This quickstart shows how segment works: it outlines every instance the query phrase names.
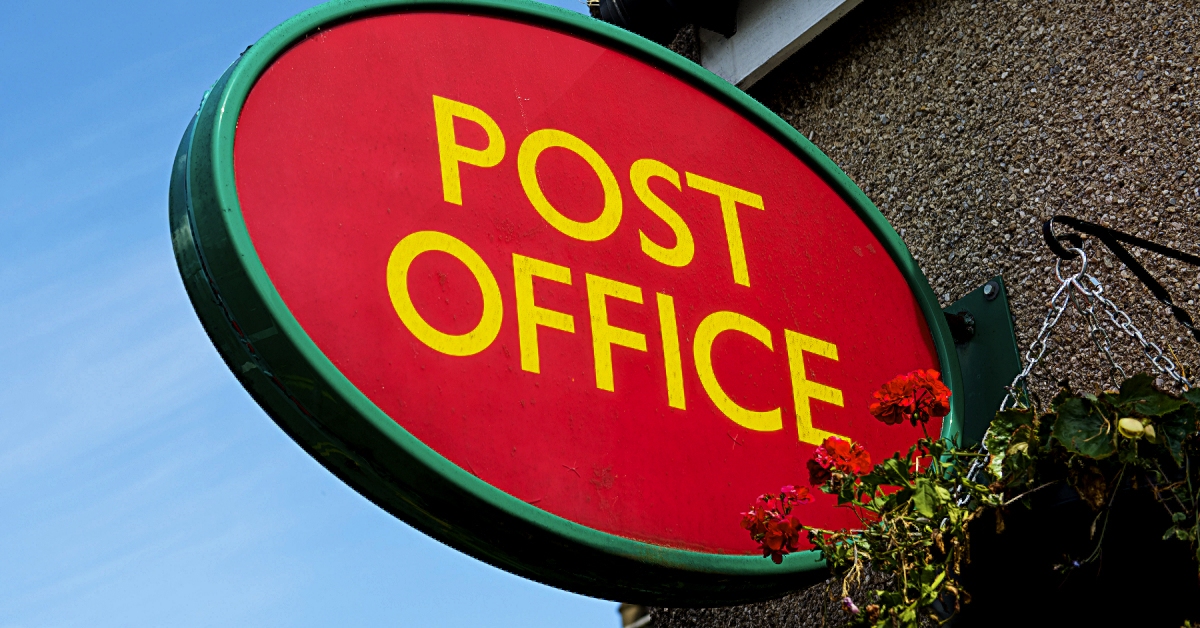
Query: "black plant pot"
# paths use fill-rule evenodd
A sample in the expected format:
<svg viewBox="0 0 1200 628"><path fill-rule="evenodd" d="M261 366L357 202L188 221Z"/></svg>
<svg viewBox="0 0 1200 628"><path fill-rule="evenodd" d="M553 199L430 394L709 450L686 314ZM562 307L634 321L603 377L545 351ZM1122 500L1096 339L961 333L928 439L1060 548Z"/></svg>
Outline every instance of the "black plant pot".
<svg viewBox="0 0 1200 628"><path fill-rule="evenodd" d="M1089 555L1095 546L1088 533L1097 515L1065 484L1037 493L1031 508L1013 506L1003 514L1004 531L998 534L995 514L987 514L971 526L971 561L964 567L961 582L973 597L952 623L955 628L998 626L1028 628L1039 626L1136 626L1180 628L1185 619L1200 619L1200 579L1188 544L1176 540L1162 541L1163 532L1171 525L1170 517L1149 490L1124 489L1118 493L1107 522L1100 559L1077 568L1063 569L1062 565ZM1105 524L1103 517L1096 523L1097 537Z"/></svg>

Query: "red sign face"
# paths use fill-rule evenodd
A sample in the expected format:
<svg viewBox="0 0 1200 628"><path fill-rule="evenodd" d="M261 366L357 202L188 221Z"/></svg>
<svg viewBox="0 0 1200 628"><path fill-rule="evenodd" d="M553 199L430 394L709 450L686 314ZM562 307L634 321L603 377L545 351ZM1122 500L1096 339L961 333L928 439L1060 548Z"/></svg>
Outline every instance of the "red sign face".
<svg viewBox="0 0 1200 628"><path fill-rule="evenodd" d="M863 443L877 460L914 442L919 429L881 425L866 412L873 391L897 374L940 365L922 311L899 268L853 208L798 157L750 121L693 85L630 56L568 34L497 17L415 12L364 17L321 30L286 50L256 81L238 119L234 150L237 193L254 249L287 307L323 354L379 409L434 451L500 490L562 518L627 539L711 553L753 554L757 547L739 526L740 515L758 494L805 481L804 463L822 438L833 433ZM806 507L805 523L834 528L856 523L828 497Z"/></svg>

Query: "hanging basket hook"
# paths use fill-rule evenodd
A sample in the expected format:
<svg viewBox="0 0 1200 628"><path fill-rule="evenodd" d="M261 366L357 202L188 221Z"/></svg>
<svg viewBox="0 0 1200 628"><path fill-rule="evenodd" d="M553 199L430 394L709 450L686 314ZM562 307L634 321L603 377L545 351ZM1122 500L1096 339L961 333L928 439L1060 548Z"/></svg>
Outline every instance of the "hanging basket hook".
<svg viewBox="0 0 1200 628"><path fill-rule="evenodd" d="M1064 261L1070 261L1074 259L1081 259L1081 266L1079 270L1071 275L1073 281L1077 281L1086 275L1089 261L1082 248L1077 246L1063 247L1064 255L1059 257L1055 264L1055 274L1060 282L1068 281L1064 277L1061 271L1062 265Z"/></svg>
<svg viewBox="0 0 1200 628"><path fill-rule="evenodd" d="M1188 253L1101 225L1062 215L1055 215L1043 224L1043 235L1048 247L1061 260L1071 260L1082 254L1082 233L1094 237L1104 244L1151 293L1156 299L1169 308L1173 317L1185 328L1196 341L1200 343L1200 331L1188 312L1176 304L1167 290L1127 249L1126 245L1150 252L1200 268L1200 256ZM1054 223L1066 225L1080 233L1054 235ZM1068 242L1072 247L1064 247L1061 242Z"/></svg>
<svg viewBox="0 0 1200 628"><path fill-rule="evenodd" d="M1083 244L1083 238L1077 233L1073 233L1055 236L1053 227L1056 221L1067 217L1055 216L1043 223L1042 229L1044 238L1048 247L1060 260L1073 260L1077 254L1073 251L1081 251ZM1069 242L1070 248L1064 247L1061 242Z"/></svg>

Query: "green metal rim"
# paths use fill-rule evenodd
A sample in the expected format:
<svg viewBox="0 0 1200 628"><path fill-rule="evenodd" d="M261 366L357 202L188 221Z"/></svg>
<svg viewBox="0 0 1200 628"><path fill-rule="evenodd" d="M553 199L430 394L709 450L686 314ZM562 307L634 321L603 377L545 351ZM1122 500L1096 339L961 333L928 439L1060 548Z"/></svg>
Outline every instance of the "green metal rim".
<svg viewBox="0 0 1200 628"><path fill-rule="evenodd" d="M248 49L204 102L200 115L213 115L208 158L212 166L213 200L220 209L225 232L236 258L256 294L259 307L265 308L279 331L302 356L334 395L360 415L379 438L399 449L463 491L514 517L566 542L643 563L712 576L792 577L825 569L815 550L788 556L781 566L753 555L719 555L651 545L591 529L543 511L497 489L450 462L407 432L376 406L340 372L307 335L274 288L250 240L238 200L233 161L234 138L241 108L258 78L288 48L312 32L365 14L422 10L482 13L550 27L628 53L702 89L762 128L807 163L852 206L884 246L905 277L926 318L947 384L953 391L951 412L944 422L943 438L958 439L963 408L957 357L948 328L931 287L904 244L870 200L832 161L789 125L752 98L706 70L660 46L605 23L569 11L523 0L335 0L290 18ZM533 577L546 581L544 574Z"/></svg>

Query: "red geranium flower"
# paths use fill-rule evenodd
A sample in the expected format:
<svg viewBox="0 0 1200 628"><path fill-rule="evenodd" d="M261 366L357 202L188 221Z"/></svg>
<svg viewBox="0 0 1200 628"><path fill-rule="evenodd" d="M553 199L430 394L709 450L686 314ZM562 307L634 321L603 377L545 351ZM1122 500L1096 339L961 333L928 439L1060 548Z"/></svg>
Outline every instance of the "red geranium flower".
<svg viewBox="0 0 1200 628"><path fill-rule="evenodd" d="M759 544L764 557L770 556L776 564L782 563L782 556L799 550L800 533L804 528L794 510L796 505L812 501L808 489L789 485L781 488L778 494L765 494L760 496L748 512L742 513L742 527L749 531L752 539Z"/></svg>
<svg viewBox="0 0 1200 628"><path fill-rule="evenodd" d="M931 418L943 418L949 411L949 399L951 392L940 379L940 374L935 370L915 370L907 375L899 376L883 385L874 395L876 401L870 405L869 410L871 414L884 423L890 425L899 423L907 419L915 426L918 422L925 423Z"/></svg>
<svg viewBox="0 0 1200 628"><path fill-rule="evenodd" d="M830 436L824 440L822 444L814 450L813 458L807 462L811 485L823 485L835 472L860 475L869 472L872 467L870 455L861 445L844 440L835 436Z"/></svg>
<svg viewBox="0 0 1200 628"><path fill-rule="evenodd" d="M820 486L825 484L828 480L832 478L832 472L828 467L822 466L821 462L815 458L807 461L806 465L809 473L809 483L814 486Z"/></svg>

